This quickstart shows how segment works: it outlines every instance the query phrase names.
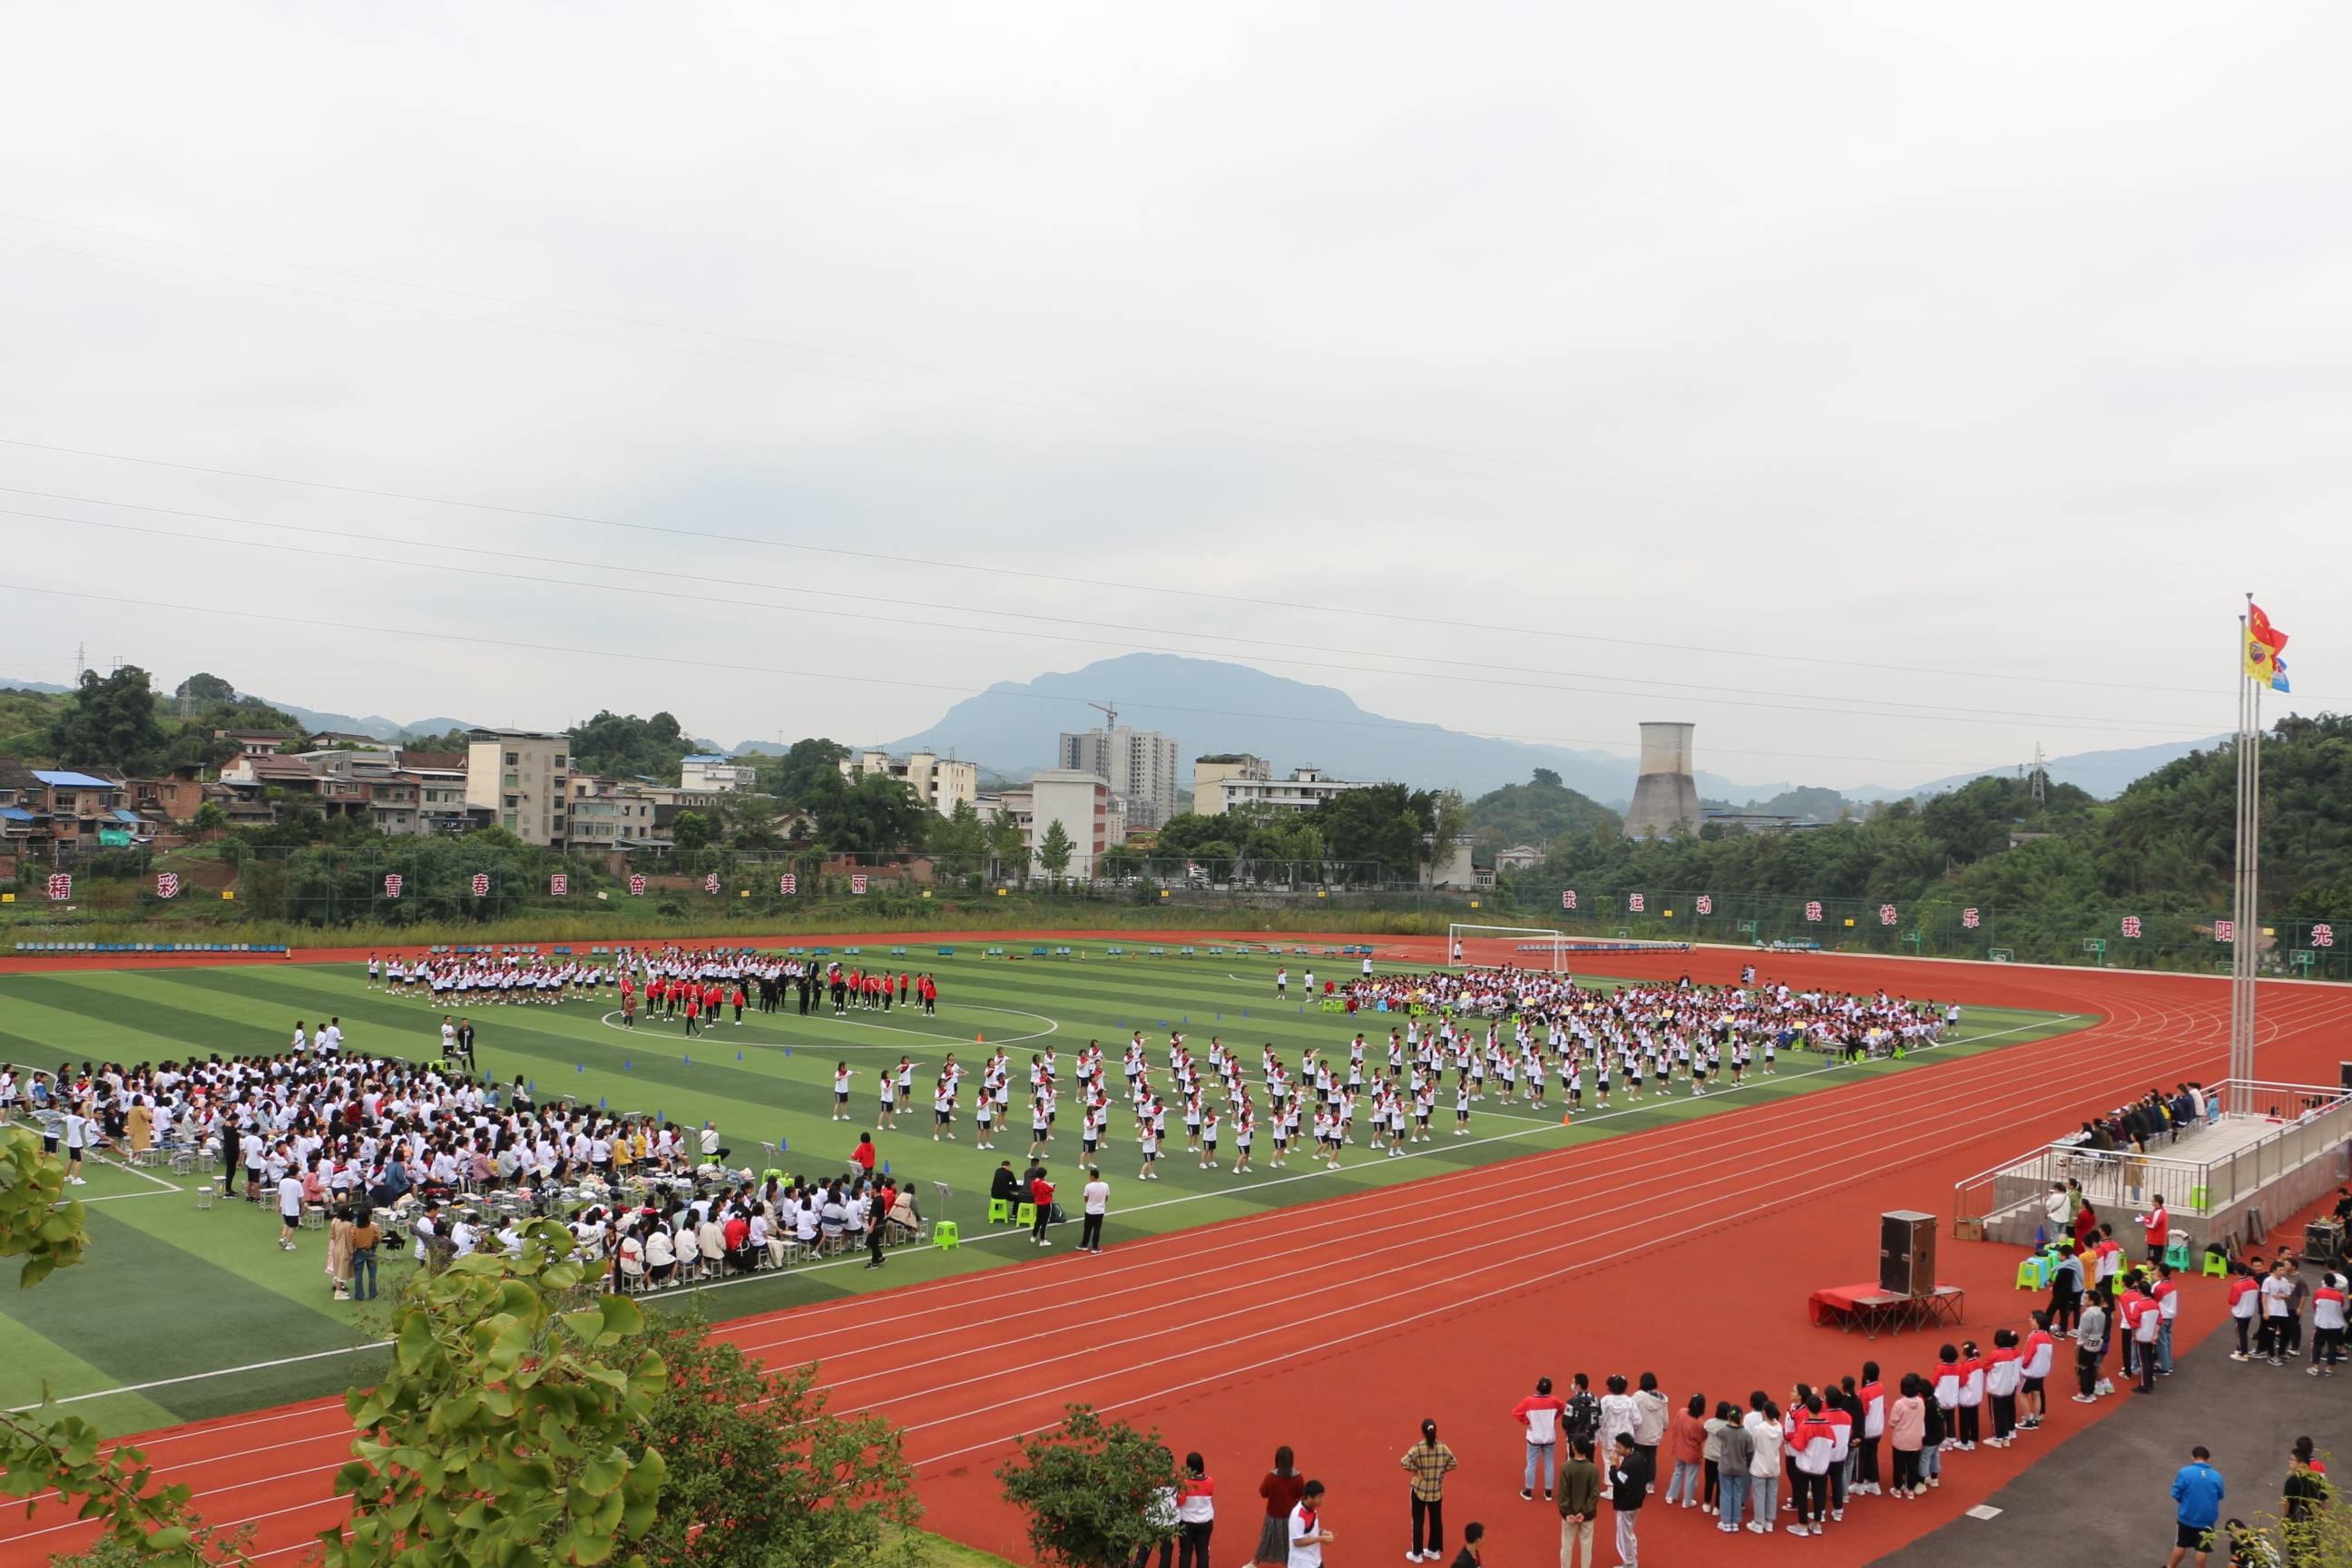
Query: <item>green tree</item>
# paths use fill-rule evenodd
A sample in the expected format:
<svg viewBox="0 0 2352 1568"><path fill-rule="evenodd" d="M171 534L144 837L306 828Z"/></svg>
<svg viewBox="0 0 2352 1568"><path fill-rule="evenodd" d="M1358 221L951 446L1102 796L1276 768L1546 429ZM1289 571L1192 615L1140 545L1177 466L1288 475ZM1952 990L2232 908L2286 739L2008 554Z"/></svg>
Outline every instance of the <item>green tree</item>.
<svg viewBox="0 0 2352 1568"><path fill-rule="evenodd" d="M231 682L206 672L197 672L184 679L173 690L174 697L201 709L235 704L238 694Z"/></svg>
<svg viewBox="0 0 2352 1568"><path fill-rule="evenodd" d="M1070 1405L1060 1426L1024 1440L1018 1459L994 1472L1007 1501L1027 1515L1030 1546L1043 1561L1066 1568L1125 1568L1141 1551L1174 1537L1175 1522L1158 1516L1154 1499L1180 1482L1173 1458L1156 1431L1140 1432L1122 1422L1104 1420L1090 1405Z"/></svg>
<svg viewBox="0 0 2352 1568"><path fill-rule="evenodd" d="M503 1568L603 1563L643 1540L654 1527L667 1462L641 1431L667 1377L640 1307L622 1296L596 1297L569 1232L551 1220L530 1226L520 1257L478 1253L409 1277L392 1316L393 1363L377 1387L347 1394L345 1405L360 1434L334 1487L353 1504L351 1522L321 1536L324 1568L416 1568L443 1563ZM632 1549L625 1563L642 1566L645 1557Z"/></svg>
<svg viewBox="0 0 2352 1568"><path fill-rule="evenodd" d="M159 1487L142 1450L123 1444L106 1452L99 1428L49 1401L45 1386L41 1405L30 1410L0 1412L0 1496L22 1500L36 1512L44 1495L54 1492L62 1510L99 1522L107 1549L128 1561L170 1568L200 1568L234 1552L234 1544L213 1536L188 1510L189 1489L184 1486ZM22 1258L17 1286L30 1289L57 1268L79 1264L88 1245L84 1205L66 1197L66 1170L61 1161L42 1152L37 1135L27 1126L0 1126L0 1258Z"/></svg>
<svg viewBox="0 0 2352 1568"><path fill-rule="evenodd" d="M816 812L814 797L827 782L842 782L838 764L851 755L850 748L826 738L806 738L794 742L782 756L759 760L761 787L788 805Z"/></svg>
<svg viewBox="0 0 2352 1568"><path fill-rule="evenodd" d="M671 837L681 856L694 855L707 847L715 840L717 834L716 826L709 817L699 812L682 809L674 818L671 825Z"/></svg>
<svg viewBox="0 0 2352 1568"><path fill-rule="evenodd" d="M1049 823L1037 846L1037 861L1056 886L1068 867L1072 855L1073 844L1062 822L1057 818Z"/></svg>
<svg viewBox="0 0 2352 1568"><path fill-rule="evenodd" d="M697 1316L669 1317L654 1340L667 1377L643 1426L644 1439L667 1460L656 1522L637 1546L649 1568L850 1568L854 1565L912 1564L917 1561L919 1506L899 1430L882 1416L833 1414L813 1363L765 1374L731 1342L710 1338Z"/></svg>
<svg viewBox="0 0 2352 1568"><path fill-rule="evenodd" d="M986 826L986 852L992 863L992 877L997 880L1008 880L1025 876L1028 858L1026 837L1020 824L1011 812L1002 812Z"/></svg>
<svg viewBox="0 0 2352 1568"><path fill-rule="evenodd" d="M193 820L194 829L200 835L208 837L223 831L227 826L227 817L225 810L216 801L205 801L200 804Z"/></svg>
<svg viewBox="0 0 2352 1568"><path fill-rule="evenodd" d="M648 720L601 710L593 718L567 731L572 764L577 771L593 775L618 778L649 777L672 784L680 777L680 762L692 749L673 715L660 711Z"/></svg>
<svg viewBox="0 0 2352 1568"><path fill-rule="evenodd" d="M68 767L107 766L131 772L149 772L161 761L167 735L156 716L149 673L137 666L124 665L103 678L94 670L84 670L78 689L52 716L47 739L50 752Z"/></svg>

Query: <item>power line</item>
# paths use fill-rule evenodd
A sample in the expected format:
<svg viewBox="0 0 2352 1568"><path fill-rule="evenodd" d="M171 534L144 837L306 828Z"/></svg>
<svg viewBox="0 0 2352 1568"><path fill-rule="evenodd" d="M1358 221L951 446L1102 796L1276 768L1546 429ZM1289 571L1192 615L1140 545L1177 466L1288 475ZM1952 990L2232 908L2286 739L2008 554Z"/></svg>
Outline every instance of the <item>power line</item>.
<svg viewBox="0 0 2352 1568"><path fill-rule="evenodd" d="M1277 656L1271 660L1311 668L1436 679L1455 679L1481 685L1530 685L1541 689L1578 691L1633 699L1658 698L1662 693L1627 689L1625 679L1599 672L1510 666L1415 654L1391 654L1381 649L1330 647L1164 627L1098 622L892 596L891 606L971 613L1121 632L1140 631L1199 640L1296 651L1339 653L1445 665L1459 668L1614 682L1612 687L1565 687L1344 664L1330 661ZM490 573L443 563L324 552L82 518L0 508L0 514L194 542L325 555L331 559L413 567L642 595L651 591L635 585L549 578L541 571L526 574ZM1866 712L1864 716L1940 720L1950 714L1968 716L1961 721L2002 723L2039 719L2074 722L2103 731L2136 733L2206 733L2202 729L2160 723L2115 722L2113 717L1975 709L1892 700L1885 706L1925 710L1914 713ZM908 626L1190 655L1217 651L1165 647L1127 640L1076 637L1068 634L906 619L872 611L833 612L737 599L730 602L751 607ZM404 548L413 541L221 514L109 501L0 486L0 493L27 494L357 542ZM1826 706L1792 709L1808 712L1864 713L1827 694L1685 683L1635 677L1630 684L1660 687L1678 694L1697 691L1730 693L1730 697L1678 695L1673 700L1740 706L1779 706L1736 700L1754 697L1792 698ZM871 604L872 595L730 578L730 586ZM709 580L698 574L635 564L578 561L570 563L590 569L700 584ZM545 558L530 553L435 542L433 550L539 563ZM707 592L663 595L707 605L711 598Z"/></svg>
<svg viewBox="0 0 2352 1568"><path fill-rule="evenodd" d="M989 564L892 553L457 499L329 481L322 481L2 437L0 445L163 469L551 521L584 524L635 532L819 554L902 566L910 565L1146 595L1165 594L1232 605L1298 611L1385 620L1426 629L1428 616L1363 606L1279 600L1164 584L1145 584ZM1633 641L1647 648L1853 668L1853 659L1657 641L1633 631L1606 635L1511 625L1489 625L1485 630L1569 641L1601 643L1620 649ZM1903 673L2211 697L2212 689L1875 663L1873 668Z"/></svg>
<svg viewBox="0 0 2352 1568"><path fill-rule="evenodd" d="M793 669L606 647L558 645L395 626L357 626L339 621L135 598L22 584L0 584L0 590L53 598L330 631L344 637L379 637L577 657L593 657L639 665L656 664L727 672L950 693L961 697L990 695L1069 705L1084 705L1084 697L1013 691L899 679ZM1156 703L1134 704L1150 711L1402 731L1426 735L1443 731L1435 724L1374 719L1349 720ZM1817 761L1863 762L1917 766L1976 765L1950 758L1909 758L1726 747L1710 747L1718 753ZM1636 749L1623 741L1478 731L1474 737L1554 746L1587 746L1622 751Z"/></svg>
<svg viewBox="0 0 2352 1568"><path fill-rule="evenodd" d="M1728 518L1735 521L1864 535L1876 541L1879 529L1895 528L1913 532L1935 548L2012 559L2019 550L2055 552L2146 569L2163 567L2203 584L2210 574L2202 563L2151 557L2144 553L1943 528L1879 520L1866 527L1745 511L1654 496L1627 495L1521 475L1486 472L1433 462L1124 415L1099 409L1075 408L961 388L938 386L714 351L478 315L406 301L377 299L53 245L0 234L1 245L348 303L402 310L457 321L681 355L1031 411L1112 422L1265 447ZM2313 579L2299 576L2292 581L2305 588L2315 585ZM430 289L431 285L396 285Z"/></svg>

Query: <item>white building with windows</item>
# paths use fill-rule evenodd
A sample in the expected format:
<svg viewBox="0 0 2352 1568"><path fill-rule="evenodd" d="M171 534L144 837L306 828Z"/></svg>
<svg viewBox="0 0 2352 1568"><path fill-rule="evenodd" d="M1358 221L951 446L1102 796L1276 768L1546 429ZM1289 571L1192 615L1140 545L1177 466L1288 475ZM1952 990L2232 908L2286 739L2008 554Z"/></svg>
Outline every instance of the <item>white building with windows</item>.
<svg viewBox="0 0 2352 1568"><path fill-rule="evenodd" d="M881 751L867 751L840 762L840 773L853 782L874 773L887 774L908 785L919 800L942 816L952 816L957 804L978 805L977 764L919 751L899 759Z"/></svg>
<svg viewBox="0 0 2352 1568"><path fill-rule="evenodd" d="M1086 772L1106 780L1112 793L1124 803L1129 825L1137 829L1157 828L1173 816L1180 785L1181 748L1177 740L1156 731L1138 731L1124 725L1110 729L1096 728L1083 733L1063 732L1059 738L1058 771Z"/></svg>
<svg viewBox="0 0 2352 1568"><path fill-rule="evenodd" d="M1317 768L1297 768L1287 779L1277 780L1238 774L1218 778L1203 786L1196 784L1193 807L1196 815L1221 815L1238 806L1264 806L1281 812L1307 813L1339 793L1370 786L1365 783L1326 778Z"/></svg>
<svg viewBox="0 0 2352 1568"><path fill-rule="evenodd" d="M714 754L695 754L682 758L680 787L688 790L719 793L749 792L756 788L756 768L750 763Z"/></svg>
<svg viewBox="0 0 2352 1568"><path fill-rule="evenodd" d="M567 842L571 743L565 734L500 730L468 731L467 804L490 811L490 824L515 833L524 843L538 847L564 847Z"/></svg>

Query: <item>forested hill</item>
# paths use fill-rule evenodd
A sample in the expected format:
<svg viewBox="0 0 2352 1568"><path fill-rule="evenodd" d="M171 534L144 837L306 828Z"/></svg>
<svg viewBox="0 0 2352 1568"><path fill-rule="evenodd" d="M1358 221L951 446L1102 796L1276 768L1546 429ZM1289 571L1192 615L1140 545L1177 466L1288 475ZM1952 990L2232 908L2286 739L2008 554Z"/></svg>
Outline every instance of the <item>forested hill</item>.
<svg viewBox="0 0 2352 1568"><path fill-rule="evenodd" d="M1560 774L1551 769L1534 769L1531 783L1504 785L1468 803L1468 822L1482 851L1520 845L1546 846L1564 836L1591 836L1598 826L1613 835L1621 829L1622 820L1611 809L1563 784Z"/></svg>
<svg viewBox="0 0 2352 1568"><path fill-rule="evenodd" d="M1921 803L1900 799L1874 809L1864 819L1789 833L1751 835L1709 827L1699 836L1639 843L1573 826L1549 837L1548 864L1517 879L1520 887L1572 886L1598 896L1643 889L1876 900L1904 905L1974 905L2035 910L2055 925L2078 916L2087 927L2101 911L2129 910L2191 918L2228 913L2233 842L2235 761L2228 746L2184 756L2140 780L2106 804L2071 785L2052 784L2035 804L2026 780L1988 776ZM2263 904L2265 919L2352 921L2352 716L2283 719L2263 743Z"/></svg>

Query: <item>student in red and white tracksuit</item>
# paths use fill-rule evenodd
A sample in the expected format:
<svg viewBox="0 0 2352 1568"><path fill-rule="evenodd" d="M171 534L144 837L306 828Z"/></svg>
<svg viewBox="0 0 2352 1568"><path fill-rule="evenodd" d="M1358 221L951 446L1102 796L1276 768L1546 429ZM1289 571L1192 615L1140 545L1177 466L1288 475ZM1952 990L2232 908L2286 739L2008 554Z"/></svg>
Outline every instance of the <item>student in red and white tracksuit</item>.
<svg viewBox="0 0 2352 1568"><path fill-rule="evenodd" d="M2138 1374L2137 1392L2153 1393L2158 1373L2158 1344L2161 1324L2161 1310L2156 1300L2141 1289L2136 1289L2131 1300L2137 1304L2137 1311L2127 1311L2126 1321L2130 1325L2135 1351L2135 1364Z"/></svg>
<svg viewBox="0 0 2352 1568"><path fill-rule="evenodd" d="M1959 1364L1959 1446L1965 1451L1974 1451L1979 1439L1981 1409L1985 1392L1985 1364L1974 1342L1966 1342L1962 1347L1963 1358Z"/></svg>
<svg viewBox="0 0 2352 1568"><path fill-rule="evenodd" d="M2250 1340L2259 1306L2259 1281L2245 1264L2231 1264L2233 1272L2228 1289L2228 1302L2237 1338L2237 1347L2231 1356L2233 1361L2245 1362L2250 1360Z"/></svg>
<svg viewBox="0 0 2352 1568"><path fill-rule="evenodd" d="M1863 1382L1856 1394L1864 1412L1859 1439L1859 1463L1855 1490L1870 1495L1881 1495L1880 1451L1885 1429L1886 1398L1877 1363L1866 1362L1863 1370Z"/></svg>
<svg viewBox="0 0 2352 1568"><path fill-rule="evenodd" d="M2169 1375L2173 1370L2173 1345L2174 1329L2180 1308L2180 1295L2171 1265L2159 1265L2158 1271L2158 1279L2150 1289L2159 1310L2158 1337L2157 1346L2157 1365L2159 1375Z"/></svg>
<svg viewBox="0 0 2352 1568"><path fill-rule="evenodd" d="M2310 1375L2333 1375L2336 1365L2342 1359L2347 1328L2347 1290L2346 1276L2339 1272L2328 1272L2313 1294L2313 1338Z"/></svg>
<svg viewBox="0 0 2352 1568"><path fill-rule="evenodd" d="M1996 1333L1993 1348L1985 1360L1985 1387L1991 1412L1990 1446L2005 1447L2012 1445L2017 1426L2017 1392L2020 1385L2021 1363L2016 1333L2004 1328Z"/></svg>
<svg viewBox="0 0 2352 1568"><path fill-rule="evenodd" d="M2020 1425L2025 1429L2039 1428L2046 1414L2045 1381L2053 1369L2057 1342L2049 1329L2049 1313L2038 1310L2033 1315L2034 1327L2022 1347L2021 1372L2021 1400L2025 1411Z"/></svg>
<svg viewBox="0 0 2352 1568"><path fill-rule="evenodd" d="M1816 1394L1790 1413L1791 1426L1785 1437L1794 1474L1797 1522L1789 1527L1792 1533L1821 1535L1828 1506L1828 1472L1835 1445L1834 1433L1824 1418L1823 1400Z"/></svg>
<svg viewBox="0 0 2352 1568"><path fill-rule="evenodd" d="M1945 1438L1940 1447L1948 1450L1958 1447L1958 1427L1962 1373L1958 1348L1948 1344L1941 1348L1937 1363L1927 1377L1933 1397L1944 1418Z"/></svg>
<svg viewBox="0 0 2352 1568"><path fill-rule="evenodd" d="M1848 1459L1853 1449L1853 1422L1852 1413L1842 1405L1824 1397L1822 1419L1828 1426L1832 1436L1832 1447L1828 1475L1831 1518L1842 1521L1847 1497Z"/></svg>

